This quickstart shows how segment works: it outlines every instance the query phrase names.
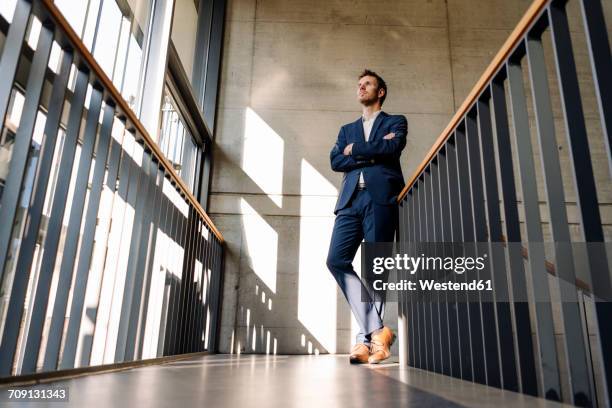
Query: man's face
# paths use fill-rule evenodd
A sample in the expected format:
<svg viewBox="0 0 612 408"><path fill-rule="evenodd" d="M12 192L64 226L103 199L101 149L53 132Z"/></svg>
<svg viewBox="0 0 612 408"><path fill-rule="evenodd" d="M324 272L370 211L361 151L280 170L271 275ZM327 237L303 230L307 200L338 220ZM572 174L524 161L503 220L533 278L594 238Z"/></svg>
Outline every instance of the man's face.
<svg viewBox="0 0 612 408"><path fill-rule="evenodd" d="M372 76L364 76L359 80L358 85L357 94L358 100L362 105L367 106L371 105L377 102L384 93L383 89L377 90L378 86L377 79Z"/></svg>

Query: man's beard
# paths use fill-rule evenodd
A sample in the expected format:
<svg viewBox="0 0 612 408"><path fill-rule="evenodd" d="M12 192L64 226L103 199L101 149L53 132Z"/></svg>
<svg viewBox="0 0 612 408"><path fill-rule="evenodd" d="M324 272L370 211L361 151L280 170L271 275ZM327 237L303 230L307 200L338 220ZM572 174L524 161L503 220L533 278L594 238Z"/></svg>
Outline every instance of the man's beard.
<svg viewBox="0 0 612 408"><path fill-rule="evenodd" d="M379 101L379 99L375 94L374 96L368 99L363 99L359 102L364 106L371 106L375 104Z"/></svg>

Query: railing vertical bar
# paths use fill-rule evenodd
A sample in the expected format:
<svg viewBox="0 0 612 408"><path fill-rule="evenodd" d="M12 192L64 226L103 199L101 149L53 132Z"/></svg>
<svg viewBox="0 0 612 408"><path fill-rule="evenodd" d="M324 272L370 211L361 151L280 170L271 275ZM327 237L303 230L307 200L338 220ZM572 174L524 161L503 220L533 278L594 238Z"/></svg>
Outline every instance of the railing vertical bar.
<svg viewBox="0 0 612 408"><path fill-rule="evenodd" d="M169 209L172 219L172 226L169 232L168 236L172 243L172 250L168 256L167 275L169 280L168 284L169 286L166 312L165 327L163 355L165 356L173 354L174 340L173 328L175 324L176 303L177 299L178 287L177 266L176 262L178 239L181 230L182 224L181 220L183 216L177 208L175 203L168 196L169 204ZM172 182L168 180L170 189L174 189Z"/></svg>
<svg viewBox="0 0 612 408"><path fill-rule="evenodd" d="M428 362L428 358L427 335L428 325L426 322L426 303L423 292L419 291L417 295L418 318L419 324L419 368L424 369L430 369ZM424 230L425 220L423 198L424 196L422 175L415 184L417 188L416 190L417 206L415 210L417 219L417 230L416 230L418 241L415 241L415 245L417 242L424 242L426 239ZM417 249L418 245L414 247Z"/></svg>
<svg viewBox="0 0 612 408"><path fill-rule="evenodd" d="M200 236L200 220L194 210L193 227L195 232L190 236L191 246L191 277L189 280L189 313L186 320L187 347L186 352L190 352L192 350L193 342L193 324L197 322L196 318L198 310L197 298L198 294L197 292L196 267L196 261L198 258L198 247L199 241L198 236Z"/></svg>
<svg viewBox="0 0 612 408"><path fill-rule="evenodd" d="M408 336L406 324L406 317L404 300L405 294L403 291L399 291L397 300L398 304L398 324L397 329L399 362L400 366L405 366L407 360L405 343L408 339ZM405 219L405 208L407 204L405 198L402 201L398 203L398 227L394 246L396 253L401 254L405 253L404 244L407 240L405 236L406 232L407 232L404 227ZM403 271L396 267L397 281L400 282L404 279Z"/></svg>
<svg viewBox="0 0 612 408"><path fill-rule="evenodd" d="M183 249L183 253L181 271L181 277L179 295L179 300L177 312L177 324L175 329L176 345L175 354L179 354L183 353L183 333L184 329L187 304L187 287L189 283L190 259L190 246L188 242L181 241L181 246ZM191 208L188 208L187 215L183 226L186 236L192 236L192 219Z"/></svg>
<svg viewBox="0 0 612 408"><path fill-rule="evenodd" d="M200 322L200 327L198 331L198 343L201 351L208 350L214 352L215 342L213 329L215 324L213 315L208 313L212 310L213 304L211 285L213 281L217 262L216 257L216 250L217 252L215 237L212 236L206 224L204 227L208 236L208 240L202 239L203 246L202 255L204 260L204 264L202 278L203 285L201 306L202 310L202 318ZM275 351L271 349L271 354Z"/></svg>
<svg viewBox="0 0 612 408"><path fill-rule="evenodd" d="M567 139L569 147L580 218L582 237L587 244L589 273L594 294L599 334L599 342L607 390L603 390L603 394L611 398L612 394L612 324L610 320L612 313L612 287L607 256L603 245L604 237L601 217L587 134L576 69L571 38L564 1L553 0L548 8L556 68Z"/></svg>
<svg viewBox="0 0 612 408"><path fill-rule="evenodd" d="M32 7L31 1L25 0L19 0L15 6L12 23L9 27L0 58L0 99L0 131L4 127L13 89L14 82L21 55ZM0 200L0 218L6 223L10 223L10 228L0 228L0 285L4 280L4 271L11 240L14 220L18 198L21 186L22 176L17 177L16 173L7 178L6 185ZM25 159L20 161L18 157L24 155L17 148L27 141L22 137L23 143L19 143L14 147L13 158L10 163L9 174L21 169L18 173L23 174L26 164ZM28 141L25 151L26 155L30 146ZM37 54L42 55L44 50L39 49ZM30 86L30 92L35 91L34 86ZM38 99L40 96L36 97L36 93L31 94Z"/></svg>
<svg viewBox="0 0 612 408"><path fill-rule="evenodd" d="M612 72L612 59L610 51L610 45L601 0L580 0L584 25L592 71L593 79L595 87L595 91L598 103L603 135L607 151L610 173L612 176L612 77L609 72Z"/></svg>
<svg viewBox="0 0 612 408"><path fill-rule="evenodd" d="M456 140L457 136L456 134L446 142L447 161L447 173L449 192L449 197L450 211L452 223L452 242L461 242L463 239L463 212L461 206L460 186L457 159L458 161ZM457 295L459 342L461 353L461 378L468 381L474 381L474 361L472 351L472 337L470 320L471 316L468 309L467 294L463 291L458 291ZM459 254L452 254L455 256L461 255ZM455 279L459 282L459 277Z"/></svg>
<svg viewBox="0 0 612 408"><path fill-rule="evenodd" d="M504 215L508 247L509 270L511 271L513 300L517 342L519 357L517 362L519 366L522 392L534 396L538 396L538 387L536 374L534 348L531 326L531 320L527 298L527 291L526 276L520 247L521 235L514 174L505 91L503 82L506 72L504 67L502 74L491 83L492 98L494 107L495 125L501 185L503 195Z"/></svg>
<svg viewBox="0 0 612 408"><path fill-rule="evenodd" d="M143 289L143 296L140 309L140 321L137 333L136 341L138 345L135 355L136 359L142 359L144 354L144 345L147 327L149 319L153 325L153 318L149 316L149 306L151 303L151 296L163 296L163 290L159 293L151 291L157 289L152 283L157 282L157 276L160 271L154 269L155 266L162 267L161 261L158 266L155 261L163 259L157 254L158 242L158 232L167 232L166 217L166 201L163 194L164 171L160 166L158 161L154 160L156 177L154 191L154 206L152 211L151 226L151 241L149 247L146 268L146 283ZM160 300L155 299L154 304ZM162 282L162 288L164 287Z"/></svg>
<svg viewBox="0 0 612 408"><path fill-rule="evenodd" d="M524 208L527 237L527 246L529 253L529 264L537 319L536 323L536 335L538 339L540 359L537 360L540 366L544 396L548 399L561 400L561 392L552 314L548 281L548 275L545 269L545 258L535 170L528 115L523 82L523 73L520 61L513 59L507 64L512 117L515 131L514 144L516 151Z"/></svg>
<svg viewBox="0 0 612 408"><path fill-rule="evenodd" d="M16 133L6 184L1 197L0 217L5 225L0 231L0 285L3 280L6 256L8 253L24 176L37 117L40 99L45 81L45 73L54 36L54 28L45 24L41 28L36 51L33 58L28 77L23 110L21 120ZM0 374L10 374L16 346L27 282L27 277L16 273L10 298L9 311L16 315L8 314L2 342L0 361ZM6 74L0 84L8 86L8 93L7 104L11 94L13 74L6 72L7 66L13 65L10 61L4 62L4 58L12 58L11 52L6 51L6 47L16 47L7 39L3 59L0 63L0 75ZM26 26L30 8L20 3L27 3L22 1L18 4L13 24L23 24L20 20L25 19ZM27 242L28 248L35 246L35 238ZM3 90L0 89L0 103L4 102ZM4 113L0 117L4 124ZM17 16L18 12L25 15ZM14 29L19 31L19 26ZM5 80L9 85L4 84Z"/></svg>
<svg viewBox="0 0 612 408"><path fill-rule="evenodd" d="M433 358L434 356L433 364L434 370L439 373L442 373L442 344L440 330L441 332L441 319L439 295L438 291L428 291L427 295L429 300L432 323L431 339ZM432 161L428 169L429 170L426 179L426 194L425 201L427 216L427 237L426 242L430 243L435 241L435 228L436 220L434 211L433 194L434 177L433 179L434 167L438 165ZM436 278L436 273L432 274Z"/></svg>
<svg viewBox="0 0 612 408"><path fill-rule="evenodd" d="M412 295L413 307L412 313L413 319L413 366L417 368L421 368L421 340L420 317L421 303L419 300L421 293L417 292ZM411 190L412 198L410 210L411 212L412 225L410 225L411 230L412 242L409 249L411 252L412 256L415 256L416 250L416 243L420 241L419 228L419 208L418 183L415 183Z"/></svg>
<svg viewBox="0 0 612 408"><path fill-rule="evenodd" d="M214 274L217 273L216 268L219 266L216 257L221 248L217 240L210 235L210 231L208 231L209 235L209 239L206 244L207 246L207 259L209 259L208 264L210 272L207 277L207 286L205 307L206 313L205 330L211 331L214 325L212 320L216 317L212 312L214 309L216 300L214 298L215 294L212 285L215 278ZM207 348L213 347L210 340L213 337L209 337L209 341L205 344ZM209 313L211 318L209 323Z"/></svg>
<svg viewBox="0 0 612 408"><path fill-rule="evenodd" d="M102 90L92 88L83 140L74 186L70 209L71 207L63 249L56 292L42 371L56 370L57 366L65 319L68 298L73 276L76 255L79 241L92 158L95 145L102 102ZM113 122L106 122L108 132ZM106 116L107 121L113 116Z"/></svg>
<svg viewBox="0 0 612 408"><path fill-rule="evenodd" d="M172 316L172 330L171 335L172 340L171 345L172 347L171 354L178 354L180 349L180 336L181 318L183 314L182 306L183 302L182 290L185 283L185 276L183 272L183 263L185 263L185 256L186 252L185 247L185 242L187 235L187 231L189 227L189 209L186 215L179 211L178 210L179 224L179 229L176 238L176 242L180 248L182 255L181 259L176 266L176 272L179 274L177 279L174 306L174 310ZM177 192L180 201L182 206L183 196Z"/></svg>
<svg viewBox="0 0 612 408"><path fill-rule="evenodd" d="M438 180L439 202L440 206L441 234L440 239L444 244L445 251L444 256L453 256L452 247L448 245L452 242L452 222L450 214L450 199L448 183L447 160L446 145L440 151L438 155L439 175ZM450 369L448 374L457 378L461 378L461 354L458 321L457 295L455 292L447 293L447 309ZM452 282L456 282L456 274L451 272L448 277Z"/></svg>
<svg viewBox="0 0 612 408"><path fill-rule="evenodd" d="M439 319L437 296L433 291L426 291L425 294L428 314L430 327L428 345L431 352L429 356L432 370L441 374L440 348ZM435 222L433 214L433 205L431 201L432 197L432 172L433 162L431 162L424 172L424 207L426 219L425 228L425 238L423 242L432 242L434 237L433 226Z"/></svg>
<svg viewBox="0 0 612 408"><path fill-rule="evenodd" d="M197 226L195 238L196 242L194 254L194 289L194 298L193 302L194 306L193 322L189 327L189 352L199 351L197 340L198 333L200 328L202 317L202 290L202 277L204 269L201 253L202 249L202 231L204 227L200 219L196 219ZM197 266L199 262L201 266L199 272Z"/></svg>
<svg viewBox="0 0 612 408"><path fill-rule="evenodd" d="M173 242L172 249L167 257L166 276L166 284L169 285L165 308L165 315L163 316L164 326L164 330L160 331L160 336L163 336L162 347L162 355L166 356L171 354L173 337L172 330L175 318L175 305L177 289L177 278L175 277L176 263L174 258L176 257L176 248L173 247L177 244L177 238L179 234L181 225L180 220L182 215L178 210L176 206L170 198L166 197L167 201L171 227L168 231L168 238ZM166 179L169 188L173 190L173 186L170 180Z"/></svg>
<svg viewBox="0 0 612 408"><path fill-rule="evenodd" d="M415 306L414 302L415 296L411 290L406 297L406 325L408 330L407 355L407 359L408 365L415 367L416 354L417 350L415 329L416 323ZM415 240L414 229L415 220L413 211L415 199L414 194L414 190L410 189L407 195L406 204L406 213L404 227L407 231L407 237L408 239L405 248L406 253L413 256L413 248Z"/></svg>
<svg viewBox="0 0 612 408"><path fill-rule="evenodd" d="M416 361L417 348L416 347L417 342L415 327L416 329L416 319L415 315L416 311L416 304L414 303L415 295L411 290L407 296L407 312L408 340L408 364L413 367L416 367L415 361ZM408 240L405 247L406 252L410 255L413 255L413 249L415 240L414 231L414 226L415 222L414 215L414 203L415 199L414 194L414 189L410 189L407 200L406 215L404 226L408 232L407 236Z"/></svg>
<svg viewBox="0 0 612 408"><path fill-rule="evenodd" d="M61 369L73 368L75 359L87 285L89 276L89 267L93 250L98 212L100 205L104 177L108 158L110 180L116 179L116 175L118 167L117 163L113 164L112 160L118 161L118 149L111 150L110 147L112 138L111 134L113 129L115 110L114 106L107 101L104 111L102 126L100 131L92 182L85 217L84 231L79 252L79 258L77 263L76 274L70 310L70 317L66 333L62 358L58 366ZM111 169L115 170L111 174Z"/></svg>
<svg viewBox="0 0 612 408"><path fill-rule="evenodd" d="M6 320L0 350L0 374L9 374L10 372L18 337L21 320L16 318L21 313L26 294L29 272L35 249L49 179L59 127L60 117L64 104L65 93L72 62L72 53L64 51L61 60L59 72L54 81L50 99L50 104L46 119L42 146L39 163L33 189L34 195L28 210L29 220L19 253L14 279L12 285L7 312L7 316L16 317Z"/></svg>
<svg viewBox="0 0 612 408"><path fill-rule="evenodd" d="M432 210L434 221L433 226L434 231L433 242L436 242L436 256L444 257L444 241L442 236L443 221L441 215L440 180L440 154L438 154L431 167L432 187ZM449 326L447 291L436 291L436 303L438 307L439 321L440 325L439 340L441 352L441 372L446 375L450 375L451 371L450 356L450 349ZM439 282L443 277L446 282L446 277L442 271L438 271L435 276Z"/></svg>
<svg viewBox="0 0 612 408"><path fill-rule="evenodd" d="M555 243L553 247L558 288L560 293L561 307L564 329L564 335L561 339L565 357L563 363L568 369L570 392L573 403L580 406L588 406L593 404L593 394L587 362L587 351L582 340L582 325L575 282L574 259L570 243L571 239L568 222L561 169L556 140L553 114L541 36L545 26L532 30L526 41L527 57L539 145L542 158L541 162L545 183L552 238ZM548 26L548 20L541 21Z"/></svg>
<svg viewBox="0 0 612 408"><path fill-rule="evenodd" d="M438 334L438 316L434 314L434 301L432 292L424 292L425 302L425 318L427 330L427 350L428 348L427 361L429 370L439 372L439 365L440 351L436 344L440 342ZM424 238L420 242L429 242L433 234L433 219L431 211L431 162L423 174L423 194L421 212L424 217L425 222L422 226L421 234Z"/></svg>
<svg viewBox="0 0 612 408"><path fill-rule="evenodd" d="M184 349L186 344L185 340L186 328L186 323L189 313L189 298L190 294L189 287L191 283L192 267L192 260L193 262L191 240L186 238L193 236L194 224L193 219L192 208L189 206L186 222L186 228L185 239L183 242L184 251L182 271L181 300L179 310L179 322L177 332L178 353L185 353Z"/></svg>
<svg viewBox="0 0 612 408"><path fill-rule="evenodd" d="M476 248L476 255L483 256L482 251L488 239L488 228L485 208L482 176L480 146L480 136L478 132L478 124L477 109L475 106L466 118L466 133L472 203ZM486 373L487 385L501 388L502 381L500 373L499 348L497 328L498 324L493 294L486 290L479 292L483 326L484 351L486 358ZM490 267L486 267L477 273L478 279L485 281L493 279ZM486 262L490 261L489 257Z"/></svg>
<svg viewBox="0 0 612 408"><path fill-rule="evenodd" d="M456 131L457 163L460 195L461 215L463 238L462 240L469 255L475 248L468 243L475 243L474 230L474 222L472 208L472 194L470 186L469 164L468 160L467 141L464 122ZM486 384L486 364L484 352L483 335L483 329L481 311L478 295L468 291L467 295L468 307L468 312L470 316L470 328L472 351L472 358L474 381L482 384ZM467 279L464 273L464 279Z"/></svg>
<svg viewBox="0 0 612 408"><path fill-rule="evenodd" d="M206 241L202 235L206 229L206 225L201 222L198 238L198 246L196 259L198 259L202 265L202 271L199 277L199 285L197 293L197 303L196 324L194 328L193 339L193 349L196 351L202 351L203 345L202 334L205 328L206 312L205 303L207 300L206 294L204 290L205 286L207 264L206 263L208 257L206 254Z"/></svg>
<svg viewBox="0 0 612 408"><path fill-rule="evenodd" d="M56 259L65 208L65 204L68 193L74 159L88 85L89 73L81 69L77 69L75 90L72 98L66 134L61 155L58 174L62 175L58 179L53 198L53 202L44 245L44 251L39 274L39 278L36 284L35 297L26 344L21 375L35 372L42 334L52 277Z"/></svg>
<svg viewBox="0 0 612 408"><path fill-rule="evenodd" d="M140 165L137 161L132 162L132 171L130 175L130 186L128 194L128 204L134 209L134 213L129 241L126 243L129 249L128 254L128 258L124 278L123 291L120 303L119 322L115 341L116 343L114 357L114 363L126 361L126 350L127 332L130 324L132 301L134 297L137 259L142 238L142 232L145 204L147 200L149 172L151 157L146 152L145 148L138 143L138 139L135 135L135 150L142 149L142 157Z"/></svg>
<svg viewBox="0 0 612 408"><path fill-rule="evenodd" d="M206 330L210 330L213 325L212 316L209 321L209 312L213 306L211 286L213 275L216 271L216 261L214 257L216 253L217 243L214 237L210 233L209 229L205 226L206 233L208 234L208 240L203 241L204 247L203 256L205 260L204 264L205 266L204 280L206 280L206 289L203 293L203 298L202 305L203 311L202 328L200 336L204 335L204 340L200 340L203 348L207 350L210 346L210 335L207 343L206 339Z"/></svg>
<svg viewBox="0 0 612 408"><path fill-rule="evenodd" d="M121 182L124 187L119 189L119 196L124 200L123 209L122 225L118 238L117 261L114 262L114 273L113 294L109 310L110 316L105 341L105 361L118 363L124 361L125 345L124 328L127 317L125 313L126 306L126 299L131 296L133 259L133 253L137 244L134 235L140 228L142 210L141 195L145 194L143 183L144 176L142 168L147 159L144 154L144 149L138 142L137 134L128 121L126 127L126 135L123 142L124 154L123 158L126 163L126 177L122 177ZM137 162L139 155L141 164Z"/></svg>
<svg viewBox="0 0 612 408"><path fill-rule="evenodd" d="M218 305L220 275L218 269L221 265L221 259L222 249L215 237L211 235L211 232L207 227L209 239L207 243L208 248L207 255L210 272L208 277L205 307L206 313L206 323L204 331L206 341L206 332L208 332L208 338L206 342L206 348L210 351L214 352L216 347L216 331L218 315L215 311Z"/></svg>
<svg viewBox="0 0 612 408"><path fill-rule="evenodd" d="M158 336L156 355L158 357L164 356L167 345L167 330L169 315L169 311L172 286L171 274L168 269L168 260L171 252L168 247L170 243L166 241L165 250L159 261L160 273L163 273L162 281L161 300L160 324ZM163 222L161 227L165 235L166 240L170 240L173 235L172 232L175 224L173 206L171 202L163 191L165 186L169 181L166 177L166 171L162 168L162 177L160 191L160 195L163 211L162 217Z"/></svg>
<svg viewBox="0 0 612 408"><path fill-rule="evenodd" d="M494 277L493 281L496 307L497 311L497 322L500 350L501 371L504 389L518 391L517 368L515 360L514 338L509 298L508 282L504 252L501 246L502 235L497 176L491 119L491 114L489 105L491 93L487 91L477 103L479 132L480 136L482 172L484 176L486 203L486 210L488 221L488 233L490 260Z"/></svg>
<svg viewBox="0 0 612 408"><path fill-rule="evenodd" d="M400 342L399 344L400 354L400 365L407 366L410 359L411 358L409 345L411 340L411 338L408 333L408 315L410 311L408 304L410 293L401 291L399 299L399 317L402 322ZM398 252L406 255L410 232L407 227L408 221L408 200L404 199L400 204L399 211L399 232L398 237L399 247ZM406 271L398 270L398 279L407 279Z"/></svg>
<svg viewBox="0 0 612 408"><path fill-rule="evenodd" d="M0 83L0 124L4 124L4 120L8 109L14 81L21 56L25 37L32 8L32 2L29 0L18 0L14 10L13 18L8 31L0 57L0 78L4 78Z"/></svg>
<svg viewBox="0 0 612 408"><path fill-rule="evenodd" d="M206 242L202 234L206 229L206 225L202 222L201 229L201 233L199 238L200 242L198 252L202 265L202 270L200 278L199 302L198 306L200 311L198 319L198 324L194 338L196 343L196 351L203 351L205 347L202 337L202 333L204 332L207 322L207 316L205 304L207 297L204 289L206 277L206 271L207 271L205 259Z"/></svg>
<svg viewBox="0 0 612 408"><path fill-rule="evenodd" d="M188 304L187 316L185 320L185 347L184 352L191 352L192 340L193 325L198 324L195 316L197 312L197 272L196 268L197 264L196 262L197 258L197 242L198 244L197 236L199 233L199 220L195 216L192 222L193 226L193 233L188 237L191 244L191 256L190 254L191 271L189 280L188 293L189 297Z"/></svg>
<svg viewBox="0 0 612 408"><path fill-rule="evenodd" d="M54 35L54 28L46 21L41 28L37 46L28 75L24 104L21 119L16 132L4 188L0 197L0 218L5 226L0 229L0 285L3 280L9 254L16 214L29 155L30 147L37 118L39 104L45 80L45 75ZM30 13L30 6L23 4L28 2L20 1L15 12L14 20L9 30L0 64L0 123L0 131L3 127L8 107L10 101L19 58L22 46L16 43L21 43ZM24 27L19 26L24 23Z"/></svg>
<svg viewBox="0 0 612 408"><path fill-rule="evenodd" d="M183 353L187 352L187 347L189 340L189 322L192 321L192 312L193 304L192 300L193 292L193 278L195 271L195 257L194 253L195 247L195 241L193 238L197 233L197 221L195 217L195 211L190 206L189 211L189 229L187 234L186 247L185 264L183 268L185 277L184 288L183 316L181 320L181 352Z"/></svg>
<svg viewBox="0 0 612 408"><path fill-rule="evenodd" d="M145 162L143 159L143 168L148 162L148 171L145 170L144 178L145 192L140 199L144 201L142 212L142 216L140 236L139 240L135 241L134 245L138 245L136 265L133 272L134 276L133 289L127 317L129 316L125 334L125 348L124 361L133 361L136 357L139 351L137 348L140 329L143 323L141 319L143 315L142 310L143 305L147 305L143 301L150 282L147 266L149 257L152 257L151 238L151 224L154 218L153 212L155 207L156 185L158 173L158 163L152 156L150 152L145 149L143 155L148 158Z"/></svg>
<svg viewBox="0 0 612 408"><path fill-rule="evenodd" d="M123 235L123 230L126 224L125 217L129 191L133 188L130 181L130 175L134 172L132 164L133 146L134 142L132 134L128 129L124 128L120 143L112 141L111 150L118 149L118 159L117 180L107 179L107 184L110 188L113 195L113 200L111 212L106 254L102 272L102 281L97 306L91 313L91 318L95 323L95 329L90 352L84 354L89 354L91 359L97 353L101 354L101 358L98 358L96 362L110 360L106 357L109 346L108 335L110 328L110 315L116 305L113 304L113 293L118 283L118 263L121 250ZM109 177L113 168L109 167ZM108 293L108 296L102 295Z"/></svg>
<svg viewBox="0 0 612 408"><path fill-rule="evenodd" d="M166 170L164 168L163 174L161 199L165 208L165 217L164 229L166 241L166 245L170 247L165 252L160 261L160 268L163 273L162 308L160 319L160 325L157 356L164 356L167 347L168 337L167 333L169 324L172 291L173 287L172 280L172 275L169 269L171 265L169 261L171 256L171 241L173 238L177 223L174 205L169 199L163 191L165 185L170 183Z"/></svg>

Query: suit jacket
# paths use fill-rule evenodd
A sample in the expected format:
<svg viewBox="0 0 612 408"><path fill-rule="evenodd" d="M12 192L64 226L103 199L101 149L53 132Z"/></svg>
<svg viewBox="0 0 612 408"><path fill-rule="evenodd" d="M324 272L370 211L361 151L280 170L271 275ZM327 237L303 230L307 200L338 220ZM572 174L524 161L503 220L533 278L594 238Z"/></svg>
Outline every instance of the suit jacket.
<svg viewBox="0 0 612 408"><path fill-rule="evenodd" d="M335 171L344 173L339 196L334 212L336 213L348 205L358 183L359 179L359 173L363 172L364 180L374 203L381 205L395 205L397 197L404 186L404 180L400 164L400 155L406 144L407 126L407 121L404 115L390 115L382 111L375 120L368 141L365 141L362 118L341 127L336 144L332 148L330 155L331 168ZM353 142L352 154L348 156L343 155L344 147ZM388 140L382 138L389 133L395 133L395 138Z"/></svg>

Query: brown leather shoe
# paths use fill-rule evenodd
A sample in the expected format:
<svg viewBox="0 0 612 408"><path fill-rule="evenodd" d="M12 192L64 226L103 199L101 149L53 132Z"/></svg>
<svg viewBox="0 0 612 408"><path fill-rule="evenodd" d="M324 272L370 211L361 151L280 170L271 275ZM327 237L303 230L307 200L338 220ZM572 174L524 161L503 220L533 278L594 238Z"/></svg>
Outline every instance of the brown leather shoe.
<svg viewBox="0 0 612 408"><path fill-rule="evenodd" d="M393 343L395 339L395 335L389 327L385 326L384 327L372 333L371 338L370 355L367 361L371 364L377 364L391 356L390 348Z"/></svg>
<svg viewBox="0 0 612 408"><path fill-rule="evenodd" d="M352 347L350 355L350 364L362 364L367 363L370 351L369 347L363 343L357 343Z"/></svg>

